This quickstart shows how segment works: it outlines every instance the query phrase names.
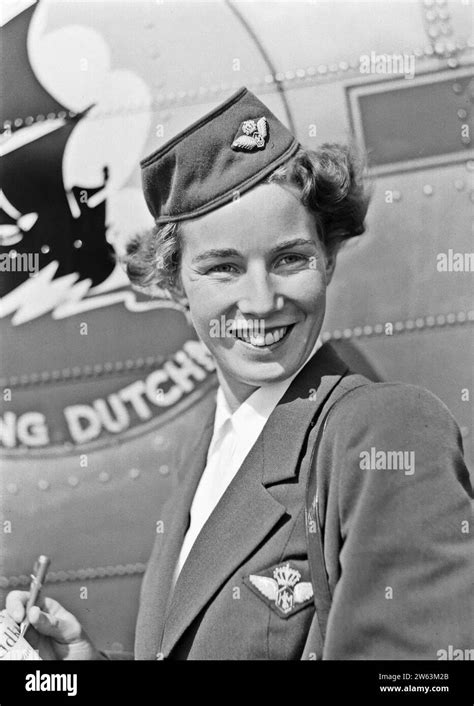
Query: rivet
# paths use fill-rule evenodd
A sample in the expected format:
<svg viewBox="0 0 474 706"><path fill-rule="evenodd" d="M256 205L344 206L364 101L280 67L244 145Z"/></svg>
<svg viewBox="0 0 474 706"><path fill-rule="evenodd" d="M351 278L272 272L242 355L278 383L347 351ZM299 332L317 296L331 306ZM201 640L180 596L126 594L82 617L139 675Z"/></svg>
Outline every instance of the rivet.
<svg viewBox="0 0 474 706"><path fill-rule="evenodd" d="M131 359L127 359L125 363L125 367L128 369L131 369L135 367L135 362Z"/></svg>
<svg viewBox="0 0 474 706"><path fill-rule="evenodd" d="M17 494L18 490L18 488L17 484L13 483L9 483L8 485L7 483L7 489L10 494Z"/></svg>
<svg viewBox="0 0 474 706"><path fill-rule="evenodd" d="M102 471L99 475L99 481L103 483L108 482L108 481L110 478L109 474L105 471Z"/></svg>
<svg viewBox="0 0 474 706"><path fill-rule="evenodd" d="M441 314L436 317L436 321L437 325L442 326L446 323L446 317L443 315Z"/></svg>
<svg viewBox="0 0 474 706"><path fill-rule="evenodd" d="M98 374L100 374L101 373L103 369L101 364L95 364L93 367L94 372Z"/></svg>
<svg viewBox="0 0 474 706"><path fill-rule="evenodd" d="M461 142L466 145L469 145L471 142L471 138L467 135L462 135L461 138Z"/></svg>
<svg viewBox="0 0 474 706"><path fill-rule="evenodd" d="M384 328L382 324L376 324L374 327L374 332L377 334L381 334L384 330Z"/></svg>
<svg viewBox="0 0 474 706"><path fill-rule="evenodd" d="M75 476L69 476L68 480L68 484L72 487L76 487L79 483L79 479Z"/></svg>
<svg viewBox="0 0 474 706"><path fill-rule="evenodd" d="M86 376L91 375L92 371L92 366L88 365L85 365L83 369L83 374Z"/></svg>
<svg viewBox="0 0 474 706"><path fill-rule="evenodd" d="M459 63L457 59L453 57L452 57L448 59L447 64L449 68L453 68L453 69L458 67Z"/></svg>
<svg viewBox="0 0 474 706"><path fill-rule="evenodd" d="M463 93L463 88L462 84L458 83L454 83L452 87L452 89L456 94L460 94Z"/></svg>
<svg viewBox="0 0 474 706"><path fill-rule="evenodd" d="M461 191L464 189L465 184L463 180L459 179L458 179L454 181L454 185L456 189L456 190Z"/></svg>
<svg viewBox="0 0 474 706"><path fill-rule="evenodd" d="M295 75L293 71L290 70L285 72L285 78L288 80L293 80Z"/></svg>
<svg viewBox="0 0 474 706"><path fill-rule="evenodd" d="M68 368L64 368L61 370L61 374L63 378L67 378L71 377L71 370Z"/></svg>
<svg viewBox="0 0 474 706"><path fill-rule="evenodd" d="M25 124L28 125L29 125L33 124L34 120L35 119L31 116L27 116L25 120Z"/></svg>
<svg viewBox="0 0 474 706"><path fill-rule="evenodd" d="M432 195L433 193L433 188L431 185L427 184L426 183L423 187L423 193L428 196Z"/></svg>
<svg viewBox="0 0 474 706"><path fill-rule="evenodd" d="M416 327L420 329L424 327L425 323L423 318L420 317L415 320L415 323Z"/></svg>
<svg viewBox="0 0 474 706"><path fill-rule="evenodd" d="M48 112L47 119L50 120L54 120L56 118L56 114L53 112L49 113Z"/></svg>
<svg viewBox="0 0 474 706"><path fill-rule="evenodd" d="M350 328L346 328L343 332L343 337L348 339L352 337L352 331Z"/></svg>
<svg viewBox="0 0 474 706"><path fill-rule="evenodd" d="M408 320L405 322L405 326L407 330L411 330L413 329L415 325L413 320Z"/></svg>
<svg viewBox="0 0 474 706"><path fill-rule="evenodd" d="M403 331L404 329L404 323L400 321L396 321L394 327L396 331Z"/></svg>
<svg viewBox="0 0 474 706"><path fill-rule="evenodd" d="M74 366L72 369L72 375L75 377L79 377L81 374L81 368L77 366Z"/></svg>
<svg viewBox="0 0 474 706"><path fill-rule="evenodd" d="M62 119L66 118L67 112L62 110L58 112L58 118Z"/></svg>
<svg viewBox="0 0 474 706"><path fill-rule="evenodd" d="M81 248L83 244L81 240L79 239L78 239L73 242L73 247L77 249L79 249Z"/></svg>
<svg viewBox="0 0 474 706"><path fill-rule="evenodd" d="M432 315L426 317L426 325L430 327L431 327L435 325L435 320L434 316L430 316Z"/></svg>
<svg viewBox="0 0 474 706"><path fill-rule="evenodd" d="M300 69L296 70L296 76L299 78L303 78L306 76L306 72L305 69Z"/></svg>
<svg viewBox="0 0 474 706"><path fill-rule="evenodd" d="M393 200L397 201L397 202L401 200L401 193L398 191L393 191L392 197L393 195Z"/></svg>
<svg viewBox="0 0 474 706"><path fill-rule="evenodd" d="M363 331L361 327L359 326L358 326L354 328L353 331L354 336L358 337L362 335Z"/></svg>
<svg viewBox="0 0 474 706"><path fill-rule="evenodd" d="M155 359L153 356L149 356L145 358L146 365L150 366L155 364Z"/></svg>
<svg viewBox="0 0 474 706"><path fill-rule="evenodd" d="M274 79L273 75L269 74L267 74L264 78L265 83L269 84L273 83Z"/></svg>
<svg viewBox="0 0 474 706"><path fill-rule="evenodd" d="M337 330L336 330L332 333L332 337L335 339L340 339L341 337L341 331Z"/></svg>
<svg viewBox="0 0 474 706"><path fill-rule="evenodd" d="M51 376L53 380L59 380L61 377L61 372L58 370L54 370L53 372L52 370Z"/></svg>
<svg viewBox="0 0 474 706"><path fill-rule="evenodd" d="M453 313L449 313L446 318L447 322L450 324L452 324L456 322L456 315Z"/></svg>
<svg viewBox="0 0 474 706"><path fill-rule="evenodd" d="M326 342L331 339L331 334L328 332L324 332L322 335L322 341L325 342Z"/></svg>
<svg viewBox="0 0 474 706"><path fill-rule="evenodd" d="M131 470L130 468L129 474L130 478L135 479L137 479L140 475L141 471L137 468L132 468Z"/></svg>
<svg viewBox="0 0 474 706"><path fill-rule="evenodd" d="M326 74L328 70L328 67L325 65L319 65L317 70L319 74Z"/></svg>
<svg viewBox="0 0 474 706"><path fill-rule="evenodd" d="M371 335L373 331L372 326L368 325L367 325L363 327L363 331L365 335Z"/></svg>
<svg viewBox="0 0 474 706"><path fill-rule="evenodd" d="M15 126L20 127L22 125L23 121L21 118L17 118L16 120L15 118L14 124Z"/></svg>
<svg viewBox="0 0 474 706"><path fill-rule="evenodd" d="M112 371L114 367L113 363L109 361L108 360L105 364L104 362L104 370L108 372Z"/></svg>
<svg viewBox="0 0 474 706"><path fill-rule="evenodd" d="M465 109L461 108L462 109L458 109L457 114L458 118L463 120L464 119L467 117L467 112Z"/></svg>
<svg viewBox="0 0 474 706"><path fill-rule="evenodd" d="M41 247L41 253L46 254L50 252L50 246L48 245L44 245L42 246Z"/></svg>
<svg viewBox="0 0 474 706"><path fill-rule="evenodd" d="M428 35L432 38L436 38L439 34L439 30L437 27L433 26L431 27L430 27L428 31Z"/></svg>
<svg viewBox="0 0 474 706"><path fill-rule="evenodd" d="M165 444L165 440L163 436L159 434L157 435L156 435L153 441L153 444L155 448L157 448L161 447Z"/></svg>
<svg viewBox="0 0 474 706"><path fill-rule="evenodd" d="M308 67L307 72L308 75L313 76L317 73L317 71L316 67L312 66L310 67Z"/></svg>
<svg viewBox="0 0 474 706"><path fill-rule="evenodd" d="M39 489L45 491L49 489L50 485L50 484L47 480L43 479L41 479L38 481L38 485Z"/></svg>
<svg viewBox="0 0 474 706"><path fill-rule="evenodd" d="M167 475L169 472L169 466L167 465L161 465L159 468L159 473L162 475Z"/></svg>
<svg viewBox="0 0 474 706"><path fill-rule="evenodd" d="M277 74L276 72L275 79L278 83L279 82L283 81L285 76L283 72L278 72Z"/></svg>
<svg viewBox="0 0 474 706"><path fill-rule="evenodd" d="M36 118L36 121L43 121L45 119L43 114L38 114Z"/></svg>

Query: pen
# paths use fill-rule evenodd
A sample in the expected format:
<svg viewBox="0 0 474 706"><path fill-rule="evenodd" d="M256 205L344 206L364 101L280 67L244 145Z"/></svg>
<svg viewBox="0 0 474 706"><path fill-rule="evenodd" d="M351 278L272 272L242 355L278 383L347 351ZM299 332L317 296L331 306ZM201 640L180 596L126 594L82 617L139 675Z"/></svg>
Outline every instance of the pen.
<svg viewBox="0 0 474 706"><path fill-rule="evenodd" d="M42 587L50 561L48 557L44 555L40 555L34 567L33 573L31 576L32 580L30 586L30 592L25 611L25 617L20 626L20 637L23 637L30 623L28 617L28 612L31 607L35 605Z"/></svg>

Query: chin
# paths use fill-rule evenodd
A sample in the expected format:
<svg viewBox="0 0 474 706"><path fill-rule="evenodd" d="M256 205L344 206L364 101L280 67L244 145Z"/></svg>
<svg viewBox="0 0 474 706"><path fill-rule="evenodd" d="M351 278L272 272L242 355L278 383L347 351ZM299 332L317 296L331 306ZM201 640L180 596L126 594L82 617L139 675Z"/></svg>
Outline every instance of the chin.
<svg viewBox="0 0 474 706"><path fill-rule="evenodd" d="M253 387L259 387L263 385L281 381L289 377L296 372L299 366L296 362L293 364L283 364L276 362L246 364L237 366L225 366L224 369L230 375L240 382Z"/></svg>

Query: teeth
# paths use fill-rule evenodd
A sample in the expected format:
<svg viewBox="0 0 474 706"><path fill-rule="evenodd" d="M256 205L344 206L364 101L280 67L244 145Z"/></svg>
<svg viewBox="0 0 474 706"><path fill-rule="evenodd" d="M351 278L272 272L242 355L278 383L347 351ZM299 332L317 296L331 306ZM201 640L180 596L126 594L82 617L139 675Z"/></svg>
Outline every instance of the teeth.
<svg viewBox="0 0 474 706"><path fill-rule="evenodd" d="M288 327L282 327L266 334L257 334L247 335L241 331L237 334L240 339L254 346L261 347L271 345L281 340L288 331Z"/></svg>
<svg viewBox="0 0 474 706"><path fill-rule="evenodd" d="M265 345L270 345L274 343L275 342L274 335L270 332L265 335Z"/></svg>

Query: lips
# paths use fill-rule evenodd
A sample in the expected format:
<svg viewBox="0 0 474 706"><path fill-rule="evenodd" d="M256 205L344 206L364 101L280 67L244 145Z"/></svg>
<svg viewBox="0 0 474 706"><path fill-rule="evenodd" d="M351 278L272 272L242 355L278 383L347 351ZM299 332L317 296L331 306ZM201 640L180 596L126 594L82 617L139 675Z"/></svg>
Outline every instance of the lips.
<svg viewBox="0 0 474 706"><path fill-rule="evenodd" d="M252 333L254 332L247 333L242 330L237 330L235 333L236 338L247 344L257 348L263 348L271 346L279 342L286 337L295 324L290 325L277 328L266 329L265 333Z"/></svg>

